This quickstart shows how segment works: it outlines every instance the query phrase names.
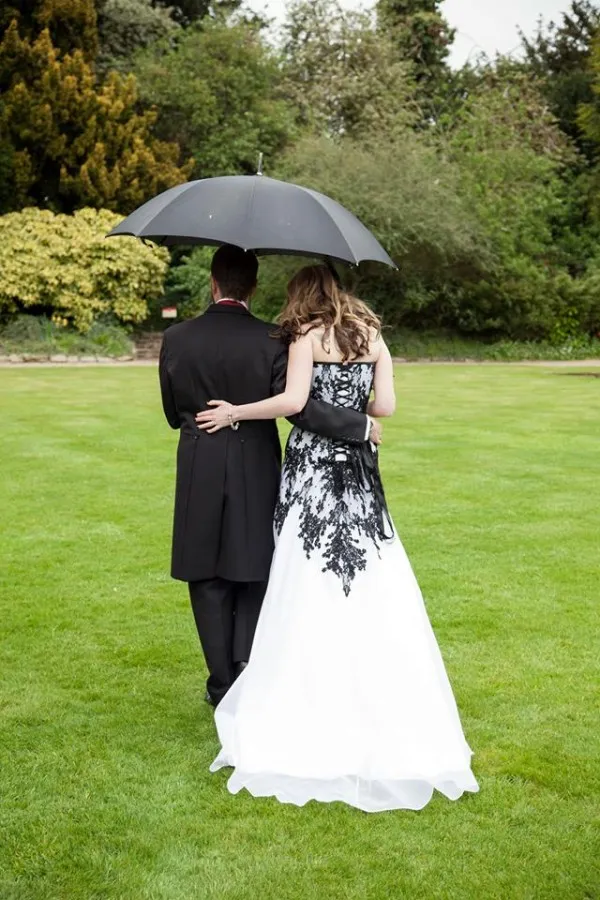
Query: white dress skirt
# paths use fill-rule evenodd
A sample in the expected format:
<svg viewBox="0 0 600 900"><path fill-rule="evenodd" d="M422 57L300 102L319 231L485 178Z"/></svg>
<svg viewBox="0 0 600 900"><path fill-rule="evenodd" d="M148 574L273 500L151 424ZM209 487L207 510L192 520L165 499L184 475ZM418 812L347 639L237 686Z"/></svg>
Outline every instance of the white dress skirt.
<svg viewBox="0 0 600 900"><path fill-rule="evenodd" d="M303 805L309 801L340 801L368 812L424 808L435 789L452 800L478 789L453 694L414 574L385 507L375 452L372 446L354 447L294 429L288 443L276 516L276 546L268 586L248 666L216 709L215 717L221 749L210 770L234 767L227 786L233 794L245 788L255 796L272 796L285 803ZM311 396L337 404L365 410L373 381L373 364L315 364Z"/></svg>

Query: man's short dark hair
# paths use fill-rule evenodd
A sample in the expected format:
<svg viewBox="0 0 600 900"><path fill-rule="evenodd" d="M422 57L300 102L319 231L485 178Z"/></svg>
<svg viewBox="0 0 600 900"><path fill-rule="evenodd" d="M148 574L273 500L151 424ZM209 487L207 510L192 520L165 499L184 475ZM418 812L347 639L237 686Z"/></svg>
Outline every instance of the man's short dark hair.
<svg viewBox="0 0 600 900"><path fill-rule="evenodd" d="M258 260L254 252L244 250L238 247L230 245L223 245L215 253L212 260L211 273L219 288L220 293L223 298L229 298L240 301L247 301L257 283Z"/></svg>

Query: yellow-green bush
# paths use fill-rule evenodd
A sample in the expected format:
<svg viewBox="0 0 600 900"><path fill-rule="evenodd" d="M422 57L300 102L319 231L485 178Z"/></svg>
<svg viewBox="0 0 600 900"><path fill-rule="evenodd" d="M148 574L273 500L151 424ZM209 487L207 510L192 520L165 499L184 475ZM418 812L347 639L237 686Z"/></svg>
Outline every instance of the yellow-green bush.
<svg viewBox="0 0 600 900"><path fill-rule="evenodd" d="M122 237L105 239L105 235L121 218L108 210L80 209L72 215L54 214L48 210L29 208L0 217L0 314L28 311L49 313L56 324L71 324L81 332L86 332L98 317L113 317L124 323L141 323L148 315L148 303L161 295L169 257L166 250L146 245L134 238Z"/></svg>

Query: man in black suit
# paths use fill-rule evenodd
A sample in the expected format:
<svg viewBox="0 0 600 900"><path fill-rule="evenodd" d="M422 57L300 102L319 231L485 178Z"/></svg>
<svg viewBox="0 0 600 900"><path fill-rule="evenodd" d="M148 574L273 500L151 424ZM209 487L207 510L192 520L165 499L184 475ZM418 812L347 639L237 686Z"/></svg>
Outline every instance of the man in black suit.
<svg viewBox="0 0 600 900"><path fill-rule="evenodd" d="M288 348L273 335L273 327L250 314L249 301L256 287L258 264L255 254L225 245L215 253L211 266L213 303L202 316L175 325L165 332L160 355L159 372L163 406L168 423L179 432L171 575L188 583L194 617L209 672L206 697L215 705L221 700L249 658L254 633L266 587L274 547L273 520L281 468L281 449L276 423L272 420L245 422L212 435L198 429L194 417L212 399L226 399L236 405L254 402L285 390ZM379 439L376 424L357 411L335 407L321 401L309 400L303 412L292 420L298 427L350 443Z"/></svg>

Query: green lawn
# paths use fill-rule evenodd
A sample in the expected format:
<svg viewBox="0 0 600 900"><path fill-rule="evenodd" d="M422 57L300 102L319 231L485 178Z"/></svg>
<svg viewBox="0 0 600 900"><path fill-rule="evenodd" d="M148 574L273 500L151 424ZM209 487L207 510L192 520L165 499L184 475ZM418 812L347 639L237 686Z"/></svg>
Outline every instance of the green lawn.
<svg viewBox="0 0 600 900"><path fill-rule="evenodd" d="M161 418L155 371L143 368L0 370L0 404L2 461L0 566L2 651L0 900L379 900L483 900L600 898L599 842L598 633L600 379L568 376L566 370L426 365L398 369L399 411L386 431L382 460L390 507L421 584L459 704L481 791L454 804L438 795L424 811L369 815L338 805L293 808L226 792L227 772L207 773L217 747L211 712L202 701L204 672L185 588L168 577L175 438Z"/></svg>

